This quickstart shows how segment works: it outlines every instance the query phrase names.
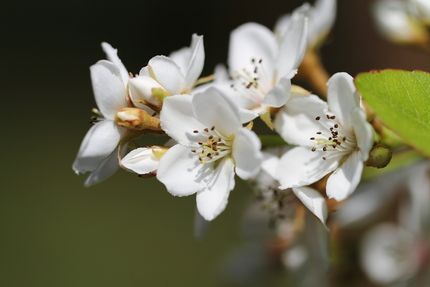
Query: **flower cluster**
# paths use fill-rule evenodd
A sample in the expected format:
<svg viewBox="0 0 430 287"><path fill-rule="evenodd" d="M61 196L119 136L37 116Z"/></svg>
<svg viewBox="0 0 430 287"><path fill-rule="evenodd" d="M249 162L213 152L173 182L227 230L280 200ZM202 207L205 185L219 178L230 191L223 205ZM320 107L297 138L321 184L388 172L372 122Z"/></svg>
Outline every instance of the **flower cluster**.
<svg viewBox="0 0 430 287"><path fill-rule="evenodd" d="M279 20L273 31L257 23L245 23L231 32L227 69L220 64L213 77L200 78L205 58L203 36L193 35L191 45L166 56L155 56L135 75L129 74L119 58L116 50L106 43L101 43L108 60L101 60L90 68L94 94L98 108L92 120L93 125L83 140L73 167L76 173L91 172L84 184L89 186L107 178L119 167L138 174L142 177L156 177L173 196L185 196L196 194L198 212L203 218L210 221L217 217L226 207L230 191L235 188L235 175L244 180L256 181L263 169L274 181L273 187L260 187L260 193L265 189L294 194L305 206L325 224L327 217L327 200L334 198L337 202L345 199L356 189L373 143L373 130L360 103L361 99L355 88L352 77L345 73L337 73L328 80L327 103L324 95L317 96L291 83L307 54L315 53L332 26L336 12L335 0L320 0L313 6L305 4ZM289 149L281 158L272 156L268 158L262 147L271 146L270 141L263 145L258 134L252 130L254 121L258 116L266 124L270 133L274 130L286 143L297 146ZM129 142L147 134L157 134L166 138L164 146L153 145L129 150ZM323 180L327 175L326 186L316 189L309 186ZM277 204L282 205L282 197L276 197Z"/></svg>

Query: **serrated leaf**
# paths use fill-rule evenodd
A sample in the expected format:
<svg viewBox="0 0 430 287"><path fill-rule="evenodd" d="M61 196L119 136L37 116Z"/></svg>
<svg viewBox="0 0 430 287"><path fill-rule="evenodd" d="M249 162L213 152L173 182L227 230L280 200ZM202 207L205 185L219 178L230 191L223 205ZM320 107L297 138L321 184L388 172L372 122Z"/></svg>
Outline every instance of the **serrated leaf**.
<svg viewBox="0 0 430 287"><path fill-rule="evenodd" d="M366 73L359 74L355 79L355 85L365 101L372 109L383 124L396 133L409 145L428 157L430 157L430 74L422 71L416 71L390 70L377 70Z"/></svg>

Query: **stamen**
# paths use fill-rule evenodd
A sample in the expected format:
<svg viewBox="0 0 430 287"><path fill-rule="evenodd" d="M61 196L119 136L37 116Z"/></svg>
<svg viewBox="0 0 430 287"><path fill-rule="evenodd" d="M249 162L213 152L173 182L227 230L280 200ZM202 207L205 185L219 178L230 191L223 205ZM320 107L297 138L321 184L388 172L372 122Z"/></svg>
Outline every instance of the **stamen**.
<svg viewBox="0 0 430 287"><path fill-rule="evenodd" d="M198 131L196 130L194 130L193 133L198 133Z"/></svg>
<svg viewBox="0 0 430 287"><path fill-rule="evenodd" d="M318 121L319 121L321 117L319 116L318 116L314 119Z"/></svg>
<svg viewBox="0 0 430 287"><path fill-rule="evenodd" d="M207 132L209 131L208 128L205 128L204 131Z"/></svg>

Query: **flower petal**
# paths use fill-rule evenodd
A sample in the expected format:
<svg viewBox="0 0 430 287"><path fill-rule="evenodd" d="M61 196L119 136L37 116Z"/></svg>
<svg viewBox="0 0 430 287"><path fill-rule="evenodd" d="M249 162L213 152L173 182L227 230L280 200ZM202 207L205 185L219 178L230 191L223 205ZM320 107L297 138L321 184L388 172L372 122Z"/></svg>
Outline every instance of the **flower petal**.
<svg viewBox="0 0 430 287"><path fill-rule="evenodd" d="M327 100L329 109L336 117L339 123L348 130L352 130L352 126L350 120L350 113L352 109L359 106L359 96L354 85L352 77L346 73L337 73L332 76L327 83L328 89L328 93Z"/></svg>
<svg viewBox="0 0 430 287"><path fill-rule="evenodd" d="M361 160L359 152L352 152L348 157L344 163L337 169L334 172L327 180L326 191L328 197L333 198L338 201L341 201L347 198L350 194L354 192L360 180L363 168L363 163Z"/></svg>
<svg viewBox="0 0 430 287"><path fill-rule="evenodd" d="M317 181L327 174L335 169L338 165L338 158L327 158L327 160L323 160L322 157L327 155L322 151L318 151L312 152L308 147L296 147L285 153L281 158L277 177L281 185L280 188L284 189L293 187L309 185Z"/></svg>
<svg viewBox="0 0 430 287"><path fill-rule="evenodd" d="M281 38L281 42L279 46L279 51L278 58L276 62L276 75L278 79L284 77L288 74L293 70L298 68L303 59L306 50L307 36L307 19L303 13L294 13L289 21L291 21L286 32Z"/></svg>
<svg viewBox="0 0 430 287"><path fill-rule="evenodd" d="M94 125L87 133L83 140L76 158L73 164L73 170L77 173L84 173L88 171L93 171L100 165L101 161L108 157L117 146L119 141L126 131L124 128L118 126L114 121L104 120Z"/></svg>
<svg viewBox="0 0 430 287"><path fill-rule="evenodd" d="M235 138L233 142L233 147L232 155L236 164L236 172L239 177L245 180L257 175L260 169L261 164L263 157L262 153L260 151L261 147L261 143L257 135L253 132L245 128L242 128L237 131Z"/></svg>
<svg viewBox="0 0 430 287"><path fill-rule="evenodd" d="M116 148L110 155L103 160L101 162L97 168L89 174L84 183L84 187L88 187L102 181L108 177L115 173L119 166L118 163L118 151Z"/></svg>
<svg viewBox="0 0 430 287"><path fill-rule="evenodd" d="M157 88L165 90L159 83L150 77L146 76L138 76L130 79L129 83L130 95L133 101L144 101L157 106L160 104L153 96L152 89Z"/></svg>
<svg viewBox="0 0 430 287"><path fill-rule="evenodd" d="M357 107L350 112L351 121L354 131L356 137L357 145L360 149L361 161L365 161L368 159L369 153L373 145L374 140L374 136L373 127L367 122L365 112L361 108Z"/></svg>
<svg viewBox="0 0 430 287"><path fill-rule="evenodd" d="M125 88L126 84L127 85L129 77L129 74L127 70L122 62L119 58L117 54L117 49L115 49L109 44L103 41L101 45L103 50L106 54L108 60L116 65L120 70L121 77Z"/></svg>
<svg viewBox="0 0 430 287"><path fill-rule="evenodd" d="M235 184L234 177L234 164L231 158L224 158L215 170L215 173L211 180L205 188L198 192L196 197L197 205L198 210L202 217L209 221L217 217L225 208L228 202L228 198L230 191L234 189Z"/></svg>
<svg viewBox="0 0 430 287"><path fill-rule="evenodd" d="M192 96L185 94L183 95L177 95L165 98L161 112L160 119L161 125L163 130L181 144L187 146L193 146L198 142L208 140L199 133L192 133L196 130L201 132L205 127L198 121L194 117L192 105Z"/></svg>
<svg viewBox="0 0 430 287"><path fill-rule="evenodd" d="M291 82L290 78L286 77L282 77L279 81L269 92L264 99L262 103L265 106L278 108L282 106L287 102L290 97L291 91Z"/></svg>
<svg viewBox="0 0 430 287"><path fill-rule="evenodd" d="M199 161L197 155L191 152L189 148L181 145L176 145L171 148L161 157L158 169L157 170L157 179L165 185L167 189L172 195L179 196L185 196L193 194L205 188L214 173L213 167L210 163L202 164Z"/></svg>
<svg viewBox="0 0 430 287"><path fill-rule="evenodd" d="M253 72L255 64L251 62L253 58L257 61L262 60L261 64L268 78L272 79L274 75L274 65L276 55L278 54L278 44L272 31L262 25L255 23L246 23L233 30L230 36L229 53L228 63L231 75L236 71L241 71L245 69Z"/></svg>
<svg viewBox="0 0 430 287"><path fill-rule="evenodd" d="M169 57L179 66L181 70L183 75L185 75L184 86L191 89L197 80L203 70L205 54L204 52L203 37L193 33L190 47L185 47L181 49L170 54Z"/></svg>
<svg viewBox="0 0 430 287"><path fill-rule="evenodd" d="M261 169L273 178L277 180L277 173L280 160L281 159L277 156L268 152L262 152L263 156L263 161L261 165Z"/></svg>
<svg viewBox="0 0 430 287"><path fill-rule="evenodd" d="M155 171L158 167L159 163L159 159L155 157L153 153L151 148L137 148L128 153L121 161L122 166L138 174L146 174L150 172Z"/></svg>
<svg viewBox="0 0 430 287"><path fill-rule="evenodd" d="M185 88L184 83L184 76L181 71L178 65L171 59L167 57L163 56L156 56L151 59L148 64L151 68L155 76L155 79L168 91L173 95L182 93L184 88ZM142 68L141 73L142 75L145 74Z"/></svg>
<svg viewBox="0 0 430 287"><path fill-rule="evenodd" d="M296 145L307 146L311 147L315 143L309 139L315 135L315 133L322 130L321 121L323 122L327 121L325 115L327 112L327 104L315 95L305 95L307 96L295 97L291 97L287 103L278 113L274 121L275 130L281 135L284 140L291 144ZM315 118L320 115L320 119L318 122Z"/></svg>
<svg viewBox="0 0 430 287"><path fill-rule="evenodd" d="M106 119L114 119L117 112L122 108L127 107L126 94L124 85L122 81L119 68L111 62L105 60L101 60L90 67L92 84L95 100L100 111Z"/></svg>
<svg viewBox="0 0 430 287"><path fill-rule="evenodd" d="M215 129L223 135L228 137L235 133L241 126L239 115L239 109L233 101L231 100L216 87L210 87L203 92L197 93L192 97L192 105L194 114L197 120L207 128L215 127Z"/></svg>
<svg viewBox="0 0 430 287"><path fill-rule="evenodd" d="M327 231L329 231L325 223L327 219L328 214L328 210L326 202L324 197L316 190L312 188L308 187L293 187L292 190L300 200L324 225Z"/></svg>

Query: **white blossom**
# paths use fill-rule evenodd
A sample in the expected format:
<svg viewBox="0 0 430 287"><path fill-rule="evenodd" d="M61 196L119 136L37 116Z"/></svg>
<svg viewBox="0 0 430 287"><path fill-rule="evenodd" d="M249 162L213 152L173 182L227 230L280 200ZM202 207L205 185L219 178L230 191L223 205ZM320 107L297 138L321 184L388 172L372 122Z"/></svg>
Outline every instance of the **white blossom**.
<svg viewBox="0 0 430 287"><path fill-rule="evenodd" d="M95 99L98 108L102 115L87 133L83 140L76 158L73 164L73 169L77 174L82 173L91 172L85 182L85 186L89 186L102 180L114 173L118 169L117 151L117 147L120 140L125 133L127 129L118 125L116 121L116 115L123 107L128 107L126 95L127 79L127 71L121 61L118 57L116 51L108 43L103 43L102 46L108 57L111 61L102 60L90 67L92 85Z"/></svg>
<svg viewBox="0 0 430 287"><path fill-rule="evenodd" d="M288 188L308 185L317 181L329 173L333 171L327 182L326 191L329 198L334 198L339 201L344 199L354 191L360 180L363 167L373 143L373 130L371 126L366 120L366 115L360 107L360 98L356 91L352 77L345 73L336 73L328 82L328 104L314 95L292 97L276 116L275 123L275 128L282 137L290 144L299 145L286 153L281 159L278 177L282 188Z"/></svg>
<svg viewBox="0 0 430 287"><path fill-rule="evenodd" d="M279 41L274 33L264 26L256 23L246 23L233 30L230 36L229 53L228 63L229 67L228 73L234 80L219 81L215 84L232 98L240 108L242 122L247 122L266 112L268 107L280 107L290 98L291 80L297 72L297 68L302 61L306 47L307 18L299 13L294 19L294 24L290 26L284 38ZM225 78L226 73L222 71L221 78ZM217 74L217 78L221 77Z"/></svg>
<svg viewBox="0 0 430 287"><path fill-rule="evenodd" d="M241 125L238 113L238 107L216 88L212 87L200 93L196 93L193 97L186 94L166 98L161 113L160 119L163 130L179 143L168 150L161 158L157 173L157 177L166 187L171 194L178 196L185 196L197 193L197 207L200 214L207 220L212 220L225 209L230 191L234 188L235 183L234 178L235 172L241 179L248 179L256 175L259 171L262 156L260 151L261 143L256 135Z"/></svg>
<svg viewBox="0 0 430 287"><path fill-rule="evenodd" d="M161 89L169 95L183 94L191 92L199 77L202 71L204 64L205 53L204 52L203 37L193 34L190 47L185 47L175 52L171 53L169 57L163 56L156 56L150 59L147 66L141 69L138 76L130 80L130 94L138 107L142 108L140 104L145 102L150 105L162 106L153 96L153 88Z"/></svg>

